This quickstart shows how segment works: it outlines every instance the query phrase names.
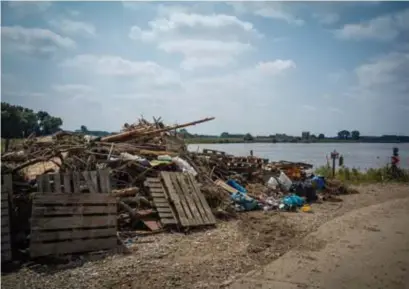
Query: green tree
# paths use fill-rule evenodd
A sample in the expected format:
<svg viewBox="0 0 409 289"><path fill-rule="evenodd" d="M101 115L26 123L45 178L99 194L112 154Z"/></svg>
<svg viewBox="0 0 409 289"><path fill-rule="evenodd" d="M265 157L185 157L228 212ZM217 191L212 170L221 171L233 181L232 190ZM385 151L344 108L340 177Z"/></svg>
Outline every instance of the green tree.
<svg viewBox="0 0 409 289"><path fill-rule="evenodd" d="M32 133L36 133L38 135L50 134L59 130L63 123L61 118L50 116L46 111L40 111L36 113L33 110L19 106L16 106L3 102L1 103L2 117L2 137L8 139L26 137Z"/></svg>
<svg viewBox="0 0 409 289"><path fill-rule="evenodd" d="M88 131L87 127L85 125L81 125L80 129L82 133L87 133Z"/></svg>
<svg viewBox="0 0 409 289"><path fill-rule="evenodd" d="M318 139L324 139L325 137L326 136L322 133L321 132L318 136Z"/></svg>
<svg viewBox="0 0 409 289"><path fill-rule="evenodd" d="M341 139L348 139L350 136L350 132L347 130L341 130L343 131L339 131L338 134L338 138Z"/></svg>
<svg viewBox="0 0 409 289"><path fill-rule="evenodd" d="M357 140L360 138L360 132L356 130L355 130L351 132L351 135L352 139Z"/></svg>
<svg viewBox="0 0 409 289"><path fill-rule="evenodd" d="M229 137L229 133L228 132L224 132L219 136L222 138L228 138Z"/></svg>
<svg viewBox="0 0 409 289"><path fill-rule="evenodd" d="M246 133L248 134L245 134L244 139L243 137L244 141L253 141L254 139L254 138L250 133Z"/></svg>

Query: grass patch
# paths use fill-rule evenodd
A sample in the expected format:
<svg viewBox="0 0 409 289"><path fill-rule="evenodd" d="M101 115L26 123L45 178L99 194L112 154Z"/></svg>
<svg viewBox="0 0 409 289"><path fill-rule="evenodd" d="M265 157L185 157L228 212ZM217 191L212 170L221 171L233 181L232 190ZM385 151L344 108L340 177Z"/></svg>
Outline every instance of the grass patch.
<svg viewBox="0 0 409 289"><path fill-rule="evenodd" d="M409 170L402 169L398 168L395 173L391 170L390 166L386 166L381 168L371 168L365 171L361 171L355 168L342 167L337 170L336 169L335 178L343 182L356 183L366 183L389 182L409 182ZM315 174L323 176L327 178L332 178L332 168L328 166L323 166L315 169Z"/></svg>

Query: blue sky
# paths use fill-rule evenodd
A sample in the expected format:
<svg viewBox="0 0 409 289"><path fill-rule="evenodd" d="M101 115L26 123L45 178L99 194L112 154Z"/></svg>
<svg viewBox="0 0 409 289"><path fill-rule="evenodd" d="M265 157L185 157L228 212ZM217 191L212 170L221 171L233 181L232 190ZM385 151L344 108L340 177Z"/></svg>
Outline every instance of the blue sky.
<svg viewBox="0 0 409 289"><path fill-rule="evenodd" d="M395 2L154 2L1 2L1 36L2 100L39 110L44 110L63 119L65 129L77 129L83 124L89 128L116 131L126 122L132 122L142 115L147 118L160 116L168 123L181 123L209 116L217 117L214 121L189 129L193 132L219 134L223 132L249 132L253 134L285 133L299 136L303 130L331 135L342 129L357 130L366 135L393 134L409 134L409 3Z"/></svg>

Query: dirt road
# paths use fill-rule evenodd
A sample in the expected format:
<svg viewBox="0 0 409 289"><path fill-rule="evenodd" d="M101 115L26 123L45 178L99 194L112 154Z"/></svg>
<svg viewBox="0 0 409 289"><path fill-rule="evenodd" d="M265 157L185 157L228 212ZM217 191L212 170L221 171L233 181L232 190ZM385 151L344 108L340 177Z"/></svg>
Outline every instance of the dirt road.
<svg viewBox="0 0 409 289"><path fill-rule="evenodd" d="M409 288L409 198L395 200L355 210L334 219L321 226L317 231L306 236L299 246L273 262L259 272L252 273L231 285L230 289L245 289L256 288L260 289L275 288L287 289L300 288L330 288L334 289L343 288L353 289L372 288L394 288L398 289Z"/></svg>
<svg viewBox="0 0 409 289"><path fill-rule="evenodd" d="M167 233L140 238L129 247L130 254L92 255L74 259L65 264L51 266L46 264L32 263L25 264L18 270L2 275L1 282L2 288L53 289L95 289L99 288L122 289L158 289L167 288L190 289L208 289L225 288L231 285L241 289L262 287L251 287L257 283L252 282L236 283L236 280L260 279L264 288L317 288L318 284L326 288L340 288L345 285L355 284L358 274L364 276L363 280L371 280L367 275L373 273L384 282L392 281L383 276L385 272L399 284L405 281L401 277L408 264L399 259L389 261L383 268L378 265L380 261L385 262L392 256L405 257L408 262L407 251L400 251L402 247L407 249L408 235L408 208L409 186L400 184L377 184L358 187L359 194L342 196L343 202L327 202L312 205L313 213L256 212L240 213L237 220L220 221L214 229L186 234L171 234ZM369 263L370 270L364 269L367 260L376 260ZM406 288L395 285L387 283L392 288ZM388 288L381 284L372 288ZM366 287L357 282L359 289ZM345 278L342 284L339 278ZM388 252L391 248L396 251Z"/></svg>

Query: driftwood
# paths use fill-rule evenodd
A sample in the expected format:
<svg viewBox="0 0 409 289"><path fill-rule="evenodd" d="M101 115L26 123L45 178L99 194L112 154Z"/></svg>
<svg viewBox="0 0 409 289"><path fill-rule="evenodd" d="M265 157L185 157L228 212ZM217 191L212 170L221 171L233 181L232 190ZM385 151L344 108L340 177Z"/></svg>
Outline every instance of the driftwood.
<svg viewBox="0 0 409 289"><path fill-rule="evenodd" d="M101 142L106 142L125 141L135 136L140 137L151 135L159 134L160 133L169 131L194 125L212 120L215 118L213 117L209 117L211 118L207 118L192 122L186 123L184 124L171 126L160 129L145 131L141 129L137 129L109 136L108 136L101 138Z"/></svg>
<svg viewBox="0 0 409 289"><path fill-rule="evenodd" d="M139 192L139 188L135 187L130 187L132 188L128 188L116 190L112 190L111 194L115 197L119 197L120 198L125 197L129 197L134 196Z"/></svg>

